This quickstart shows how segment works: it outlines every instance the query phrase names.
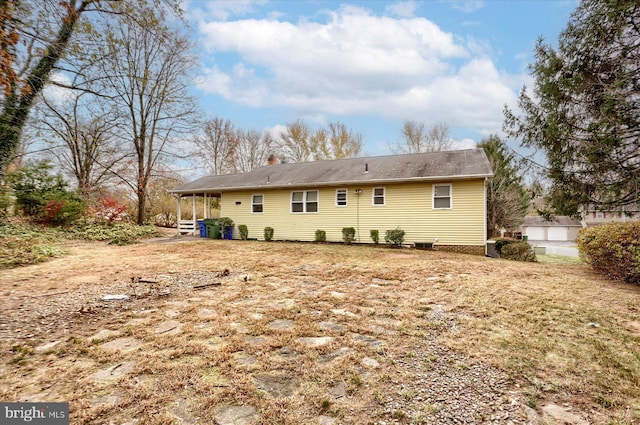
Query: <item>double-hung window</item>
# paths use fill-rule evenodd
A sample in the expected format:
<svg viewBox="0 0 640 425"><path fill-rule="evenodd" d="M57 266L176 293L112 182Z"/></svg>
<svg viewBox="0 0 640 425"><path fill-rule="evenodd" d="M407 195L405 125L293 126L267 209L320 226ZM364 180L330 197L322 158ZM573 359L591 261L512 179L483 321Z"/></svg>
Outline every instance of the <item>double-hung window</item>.
<svg viewBox="0 0 640 425"><path fill-rule="evenodd" d="M452 205L452 184L444 184L442 185L433 185L433 209L451 209Z"/></svg>
<svg viewBox="0 0 640 425"><path fill-rule="evenodd" d="M319 195L317 189L312 191L296 191L292 192L291 199L291 213L314 213L318 212L318 205Z"/></svg>
<svg viewBox="0 0 640 425"><path fill-rule="evenodd" d="M252 213L262 213L264 208L264 197L261 193L256 195L252 195Z"/></svg>
<svg viewBox="0 0 640 425"><path fill-rule="evenodd" d="M347 206L347 189L337 189L336 192L336 206Z"/></svg>
<svg viewBox="0 0 640 425"><path fill-rule="evenodd" d="M385 204L385 188L383 187L375 187L377 188L373 188L373 198L372 202L373 206L384 206Z"/></svg>

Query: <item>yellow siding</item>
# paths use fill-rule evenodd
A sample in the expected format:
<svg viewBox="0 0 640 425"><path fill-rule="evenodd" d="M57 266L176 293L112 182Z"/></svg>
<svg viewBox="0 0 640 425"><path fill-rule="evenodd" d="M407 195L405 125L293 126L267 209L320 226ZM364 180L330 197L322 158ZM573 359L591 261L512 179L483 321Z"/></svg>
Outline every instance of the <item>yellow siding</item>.
<svg viewBox="0 0 640 425"><path fill-rule="evenodd" d="M220 215L231 217L236 225L243 224L248 226L250 238L263 239L263 229L268 226L274 227L274 240L290 240L313 241L317 228L326 231L327 241L342 241L342 227L354 227L359 234L358 242L371 242L370 229L378 229L383 244L386 230L399 227L405 231L405 243L420 242L433 242L437 237L440 244L455 245L485 245L484 194L484 180L476 180L451 182L443 181L435 184L452 184L452 209L434 210L432 206L432 188L434 183L407 183L348 187L348 206L335 206L336 189L344 187L319 188L319 213L291 213L291 190L276 189L272 190L222 193ZM260 214L251 213L252 194L264 194L264 212ZM385 206L372 206L373 187L385 187ZM358 197L355 193L355 189L363 190ZM236 228L234 238L238 237Z"/></svg>

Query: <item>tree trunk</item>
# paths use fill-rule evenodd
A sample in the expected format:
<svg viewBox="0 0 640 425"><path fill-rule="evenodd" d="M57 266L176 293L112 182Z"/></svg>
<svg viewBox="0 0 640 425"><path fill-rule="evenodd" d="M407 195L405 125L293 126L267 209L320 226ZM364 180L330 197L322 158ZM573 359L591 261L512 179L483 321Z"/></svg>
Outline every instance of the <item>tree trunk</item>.
<svg viewBox="0 0 640 425"><path fill-rule="evenodd" d="M14 157L20 142L21 134L36 96L42 91L54 67L66 48L73 33L77 21L81 14L93 0L84 0L77 9L69 8L67 15L62 19L61 26L56 38L46 50L46 54L42 57L26 79L26 87L23 91L14 83L11 88L11 93L7 96L0 118L0 180L4 178L7 169Z"/></svg>
<svg viewBox="0 0 640 425"><path fill-rule="evenodd" d="M137 193L137 206L138 210L137 215L137 225L144 225L146 222L146 201L147 197L146 188L138 188Z"/></svg>

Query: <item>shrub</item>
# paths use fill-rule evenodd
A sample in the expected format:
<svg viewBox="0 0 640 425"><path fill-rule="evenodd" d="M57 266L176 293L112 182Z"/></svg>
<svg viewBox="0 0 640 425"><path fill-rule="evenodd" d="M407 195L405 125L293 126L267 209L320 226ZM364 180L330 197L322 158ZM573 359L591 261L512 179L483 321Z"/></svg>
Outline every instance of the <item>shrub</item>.
<svg viewBox="0 0 640 425"><path fill-rule="evenodd" d="M52 228L43 228L39 226L31 225L16 225L9 224L0 226L0 270L14 267L42 262L63 255L66 251L58 244L62 238L58 229Z"/></svg>
<svg viewBox="0 0 640 425"><path fill-rule="evenodd" d="M318 229L318 230L315 231L315 241L318 242L325 242L326 240L326 232L323 230Z"/></svg>
<svg viewBox="0 0 640 425"><path fill-rule="evenodd" d="M640 222L627 222L625 223L611 223L589 228L584 228L579 231L577 241L580 257L589 264L596 271L605 275L611 279L624 281L629 283L640 284Z"/></svg>
<svg viewBox="0 0 640 425"><path fill-rule="evenodd" d="M119 203L114 197L104 197L97 200L95 207L95 216L97 219L110 225L117 221L122 221L126 215L128 207L126 205Z"/></svg>
<svg viewBox="0 0 640 425"><path fill-rule="evenodd" d="M7 219L9 210L13 203L10 189L5 187L0 187L0 223Z"/></svg>
<svg viewBox="0 0 640 425"><path fill-rule="evenodd" d="M247 240L248 238L248 227L245 225L238 225L238 230L240 234L240 238L243 240Z"/></svg>
<svg viewBox="0 0 640 425"><path fill-rule="evenodd" d="M265 241L272 241L274 234L274 229L271 227L265 227L264 230L264 237Z"/></svg>
<svg viewBox="0 0 640 425"><path fill-rule="evenodd" d="M177 222L177 218L175 213L170 211L165 211L160 213L159 213L152 217L152 219L155 225L163 227L176 227Z"/></svg>
<svg viewBox="0 0 640 425"><path fill-rule="evenodd" d="M76 221L81 218L85 210L85 202L81 197L73 192L58 192L49 194L50 199L43 200L44 204L41 206L41 210L38 216L39 220L45 224L58 225L66 225Z"/></svg>
<svg viewBox="0 0 640 425"><path fill-rule="evenodd" d="M66 192L66 183L60 174L52 174L53 168L52 164L48 161L41 161L28 163L18 170L8 174L7 179L15 193L17 206L25 215L32 216L37 216L42 212L42 208L48 201L52 199L51 195L61 192Z"/></svg>
<svg viewBox="0 0 640 425"><path fill-rule="evenodd" d="M377 230L370 230L370 236L374 243L374 244L378 244L379 242L379 231Z"/></svg>
<svg viewBox="0 0 640 425"><path fill-rule="evenodd" d="M232 229L234 225L234 221L231 218L227 217L222 217L218 219L218 223L222 232L229 230L227 229Z"/></svg>
<svg viewBox="0 0 640 425"><path fill-rule="evenodd" d="M503 247L504 247L509 244L514 243L519 241L512 239L501 238L503 239L497 239L495 242L495 248L498 254L501 255Z"/></svg>
<svg viewBox="0 0 640 425"><path fill-rule="evenodd" d="M386 231L385 240L387 243L391 243L394 246L401 246L404 240L405 232L403 229L402 231L399 227L393 230L388 230Z"/></svg>
<svg viewBox="0 0 640 425"><path fill-rule="evenodd" d="M356 231L354 227L344 227L343 229L342 227L343 241L347 244L349 244L355 241L355 237Z"/></svg>
<svg viewBox="0 0 640 425"><path fill-rule="evenodd" d="M15 193L16 205L25 215L33 217L44 223L60 225L67 224L80 218L85 210L85 204L83 200L77 193L66 190L67 184L60 174L52 174L54 168L49 161L39 161L41 162L28 163L20 169L8 175L7 179Z"/></svg>
<svg viewBox="0 0 640 425"><path fill-rule="evenodd" d="M231 218L227 217L222 217L218 219L218 223L222 239L231 239L234 225L234 221Z"/></svg>
<svg viewBox="0 0 640 425"><path fill-rule="evenodd" d="M66 250L60 246L60 241L66 239L75 239L107 241L111 244L123 245L137 242L139 239L158 235L154 226L140 226L128 223L116 223L112 226L107 226L90 222L85 222L81 220L76 225L67 227L51 227L32 224L13 225L9 224L0 226L0 269L9 268L27 264L32 264L65 254Z"/></svg>
<svg viewBox="0 0 640 425"><path fill-rule="evenodd" d="M530 244L526 242L518 241L511 241L501 247L501 258L518 261L537 262L536 256Z"/></svg>
<svg viewBox="0 0 640 425"><path fill-rule="evenodd" d="M159 236L155 226L149 225L140 226L132 223L122 222L115 223L109 226L88 222L84 223L79 223L72 227L66 228L64 236L68 238L98 241L109 241L110 244L123 245L135 243L143 238Z"/></svg>

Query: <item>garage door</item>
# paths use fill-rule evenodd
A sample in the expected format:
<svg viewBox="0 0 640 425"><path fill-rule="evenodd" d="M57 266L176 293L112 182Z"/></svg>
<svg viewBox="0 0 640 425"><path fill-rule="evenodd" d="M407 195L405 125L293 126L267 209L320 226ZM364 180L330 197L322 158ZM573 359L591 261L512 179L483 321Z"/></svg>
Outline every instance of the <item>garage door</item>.
<svg viewBox="0 0 640 425"><path fill-rule="evenodd" d="M545 232L543 227L527 227L525 231L525 233L528 237L528 239L533 240L545 240Z"/></svg>
<svg viewBox="0 0 640 425"><path fill-rule="evenodd" d="M567 241L568 239L568 228L566 227L552 227L548 228L548 240L553 241Z"/></svg>

